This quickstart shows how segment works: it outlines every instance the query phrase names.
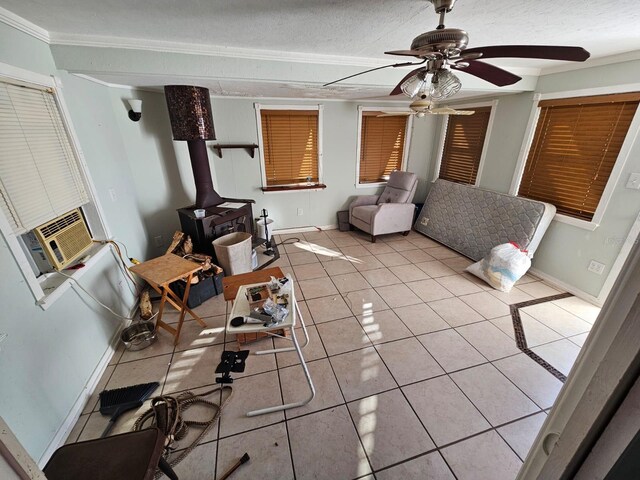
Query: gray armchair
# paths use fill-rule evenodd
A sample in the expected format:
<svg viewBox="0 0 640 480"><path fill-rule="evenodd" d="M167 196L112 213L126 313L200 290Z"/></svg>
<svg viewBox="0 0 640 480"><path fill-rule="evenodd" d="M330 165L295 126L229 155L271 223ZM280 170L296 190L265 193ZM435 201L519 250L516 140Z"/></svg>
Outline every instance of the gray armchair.
<svg viewBox="0 0 640 480"><path fill-rule="evenodd" d="M401 232L406 236L412 228L415 206L412 202L417 186L417 177L414 173L396 171L391 173L389 180L382 194L378 196L376 195L359 196L349 205L349 220L350 224L371 235L371 240L374 244L377 235Z"/></svg>

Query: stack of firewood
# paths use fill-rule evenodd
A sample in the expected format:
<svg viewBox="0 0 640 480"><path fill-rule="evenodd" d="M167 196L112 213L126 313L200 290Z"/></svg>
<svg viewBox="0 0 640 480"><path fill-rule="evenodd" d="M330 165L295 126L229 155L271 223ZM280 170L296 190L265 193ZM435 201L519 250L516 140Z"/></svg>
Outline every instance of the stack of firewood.
<svg viewBox="0 0 640 480"><path fill-rule="evenodd" d="M172 241L165 254L174 254L201 265L202 269L198 274L193 276L192 284L198 283L202 279L211 275L217 275L223 272L222 268L212 263L212 257L208 255L193 252L193 244L190 236L180 231L175 231ZM140 295L140 315L143 320L149 320L153 316L149 290L145 289Z"/></svg>

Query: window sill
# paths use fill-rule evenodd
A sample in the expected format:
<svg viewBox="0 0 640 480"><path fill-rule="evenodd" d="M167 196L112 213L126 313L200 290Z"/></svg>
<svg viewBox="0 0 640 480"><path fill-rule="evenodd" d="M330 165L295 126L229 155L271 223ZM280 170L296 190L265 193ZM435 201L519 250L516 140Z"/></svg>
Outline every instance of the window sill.
<svg viewBox="0 0 640 480"><path fill-rule="evenodd" d="M581 220L577 218L562 214L556 213L553 220L558 222L567 224L589 231L595 231L599 224L592 221Z"/></svg>
<svg viewBox="0 0 640 480"><path fill-rule="evenodd" d="M85 263L85 267L75 270L64 271L64 273L70 276L71 278L64 277L56 272L45 274L37 279L42 290L42 297L36 302L43 310L47 310L54 303L78 280L109 251L109 244L96 244L87 251L85 255L91 255L90 259Z"/></svg>
<svg viewBox="0 0 640 480"><path fill-rule="evenodd" d="M283 192L295 191L304 190L313 190L317 191L322 190L326 188L326 184L315 184L311 185L289 185L283 186L261 187L262 191L266 193Z"/></svg>
<svg viewBox="0 0 640 480"><path fill-rule="evenodd" d="M387 185L387 181L382 181L384 182L366 183L358 183L354 186L358 189L373 188L375 188Z"/></svg>

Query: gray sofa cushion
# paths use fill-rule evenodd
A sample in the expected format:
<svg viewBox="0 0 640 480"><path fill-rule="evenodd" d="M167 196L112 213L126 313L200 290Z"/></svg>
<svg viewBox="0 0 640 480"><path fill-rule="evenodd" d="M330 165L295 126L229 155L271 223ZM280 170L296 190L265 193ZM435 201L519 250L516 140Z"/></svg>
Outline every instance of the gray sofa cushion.
<svg viewBox="0 0 640 480"><path fill-rule="evenodd" d="M411 202L415 189L417 181L417 177L414 173L396 171L391 174L387 185L378 200L377 204L388 203L406 203Z"/></svg>
<svg viewBox="0 0 640 480"><path fill-rule="evenodd" d="M372 219L373 215L378 211L378 205L369 205L367 206L359 206L354 208L352 214L354 218L363 222L371 226L373 220Z"/></svg>
<svg viewBox="0 0 640 480"><path fill-rule="evenodd" d="M416 230L475 260L481 260L494 246L512 241L533 253L555 213L555 209L553 205L438 179L433 185L415 224Z"/></svg>

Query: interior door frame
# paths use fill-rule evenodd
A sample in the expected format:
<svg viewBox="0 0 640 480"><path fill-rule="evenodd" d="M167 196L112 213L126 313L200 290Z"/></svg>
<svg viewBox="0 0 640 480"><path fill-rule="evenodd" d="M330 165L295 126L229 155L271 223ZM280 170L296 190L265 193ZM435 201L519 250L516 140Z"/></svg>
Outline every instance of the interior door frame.
<svg viewBox="0 0 640 480"><path fill-rule="evenodd" d="M19 479L22 480L46 480L45 476L36 463L31 457L13 433L2 417L0 415L0 455L4 461L13 472L10 469L9 474L13 473L16 475L7 477L7 480Z"/></svg>
<svg viewBox="0 0 640 480"><path fill-rule="evenodd" d="M640 244L635 242L590 334L536 439L518 475L517 480L545 478L561 479L574 477L576 473L626 397L637 378L640 370L640 280Z"/></svg>

